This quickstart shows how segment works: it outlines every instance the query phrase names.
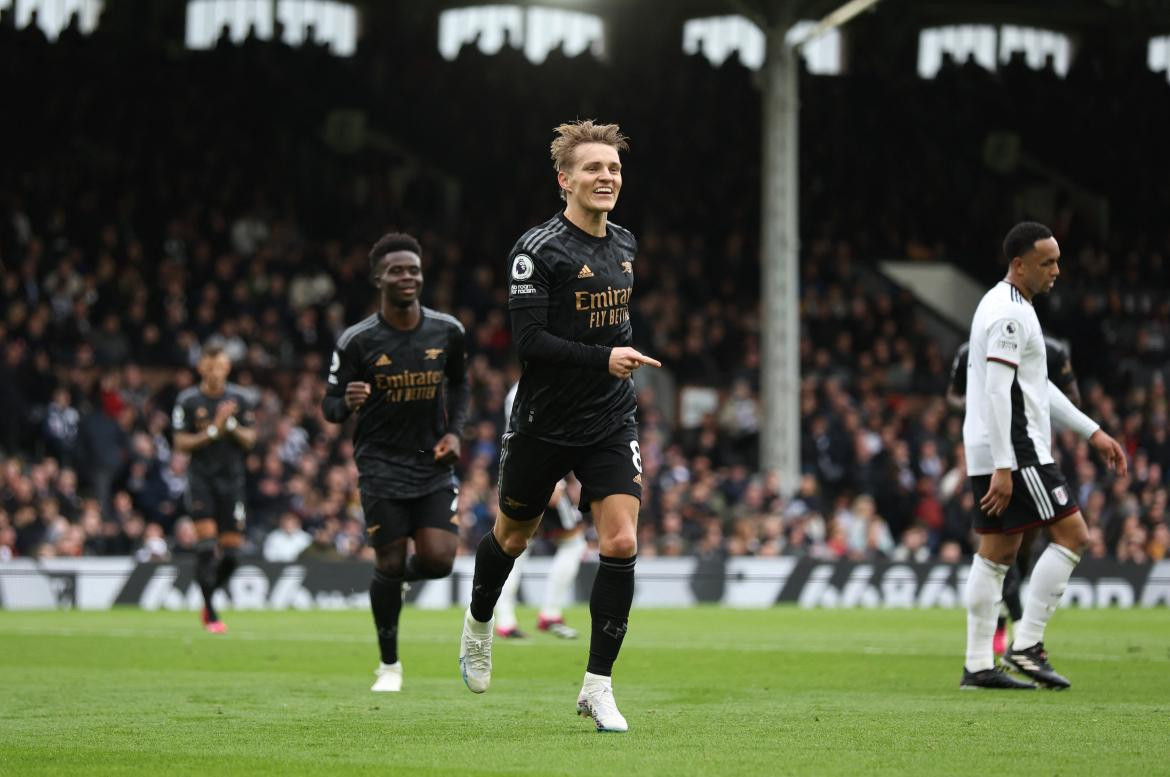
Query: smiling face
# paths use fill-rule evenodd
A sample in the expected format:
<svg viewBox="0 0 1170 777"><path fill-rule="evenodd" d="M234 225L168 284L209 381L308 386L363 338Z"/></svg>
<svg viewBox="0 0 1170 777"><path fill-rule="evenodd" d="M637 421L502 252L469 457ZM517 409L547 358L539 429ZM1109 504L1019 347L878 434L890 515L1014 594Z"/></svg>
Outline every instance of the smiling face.
<svg viewBox="0 0 1170 777"><path fill-rule="evenodd" d="M1032 297L1050 291L1060 274L1059 263L1060 251L1056 238L1050 237L1035 241L1032 249L1013 259L1012 266L1013 281Z"/></svg>
<svg viewBox="0 0 1170 777"><path fill-rule="evenodd" d="M622 185L621 164L618 151L615 147L602 143L591 142L581 144L574 149L572 159L568 168L558 172L558 182L565 194L569 207L583 213L609 213L615 207Z"/></svg>
<svg viewBox="0 0 1170 777"><path fill-rule="evenodd" d="M381 292L385 300L393 307L408 307L419 300L423 283L420 257L411 251L399 250L384 255L378 262L374 278L374 284Z"/></svg>

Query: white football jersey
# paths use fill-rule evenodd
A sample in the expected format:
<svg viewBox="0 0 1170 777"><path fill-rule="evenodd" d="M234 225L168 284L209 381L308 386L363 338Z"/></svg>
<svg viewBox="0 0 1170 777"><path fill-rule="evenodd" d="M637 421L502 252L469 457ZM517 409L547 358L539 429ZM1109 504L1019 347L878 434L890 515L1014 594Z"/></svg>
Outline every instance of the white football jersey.
<svg viewBox="0 0 1170 777"><path fill-rule="evenodd" d="M1012 470L1052 463L1050 413L1046 348L1043 334L1033 306L1014 285L1006 281L1001 281L984 295L974 315L971 327L963 437L969 475L990 475L995 469L988 428L989 417L986 381L988 361L997 361L1014 367L1016 372L1011 391L1011 424Z"/></svg>

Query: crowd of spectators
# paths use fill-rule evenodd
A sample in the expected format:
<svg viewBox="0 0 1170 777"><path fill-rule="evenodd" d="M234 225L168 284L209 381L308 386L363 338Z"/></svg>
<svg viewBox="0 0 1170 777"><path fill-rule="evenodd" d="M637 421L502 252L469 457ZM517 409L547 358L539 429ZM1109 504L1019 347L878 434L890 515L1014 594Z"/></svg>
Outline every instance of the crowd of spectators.
<svg viewBox="0 0 1170 777"><path fill-rule="evenodd" d="M176 394L197 380L192 367L204 341L221 340L234 360L233 380L256 391L259 443L247 460L249 549L271 560L368 556L348 429L324 422L319 406L329 354L339 333L373 308L366 249L388 227L414 230L424 242L425 304L454 313L467 327L473 402L459 468L462 547L472 549L494 520L496 464L504 395L517 374L506 313L503 259L516 235L557 208L545 150L551 125L577 114L620 119L634 143L618 218L641 239L631 311L637 346L663 361L667 378L638 383L645 494L640 530L640 555L806 555L827 559L957 560L973 550L959 416L943 402L951 354L962 333L941 337L911 296L880 278L870 259L968 256L967 269L982 279L994 278L994 247L1016 179L980 173L979 133L1008 124L1041 156L1052 153L1116 202L1158 214L1159 194L1141 189L1156 164L1143 157L1154 145L1103 143L1114 166L1140 160L1136 191L1113 192L1101 158L1032 136L1047 99L1069 111L1093 104L1087 135L1134 131L1108 121L1136 104L1154 112L1144 126L1169 131L1167 82L1134 76L1123 90L1087 53L1066 80L1047 72L950 67L936 81L803 76L801 354L802 479L790 485L759 471L760 316L757 278L758 96L749 70L681 55L638 73L556 54L540 67L509 51L488 61L472 48L448 63L426 42L388 54L363 46L351 60L259 41L180 55L140 41L70 35L53 44L0 23L0 60L14 78L12 105L39 106L0 128L3 143L24 152L0 171L0 557L96 554L162 559L191 553L195 535L183 503L187 458L169 443L169 417ZM1115 220L1111 239L1094 233L1071 206L1055 222L1068 271L1040 311L1046 328L1069 340L1087 410L1126 446L1133 472L1112 478L1078 441L1058 435L1057 453L1091 527L1090 556L1137 562L1163 558L1170 543L1166 382L1170 327L1165 224L1129 210ZM329 145L321 130L336 109L356 106L398 140L351 152ZM715 408L684 424L678 391L687 386L716 391ZM952 112L954 88L970 98ZM894 100L916 110L884 110Z"/></svg>

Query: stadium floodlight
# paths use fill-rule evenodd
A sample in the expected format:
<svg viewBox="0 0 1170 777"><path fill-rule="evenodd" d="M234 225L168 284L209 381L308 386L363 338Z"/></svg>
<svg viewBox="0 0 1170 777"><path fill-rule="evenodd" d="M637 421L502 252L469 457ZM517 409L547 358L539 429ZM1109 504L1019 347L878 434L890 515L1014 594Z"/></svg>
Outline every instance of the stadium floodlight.
<svg viewBox="0 0 1170 777"><path fill-rule="evenodd" d="M877 4L881 0L850 0L827 15L803 36L791 44L793 49L799 49L814 39L835 28L845 24L858 15Z"/></svg>

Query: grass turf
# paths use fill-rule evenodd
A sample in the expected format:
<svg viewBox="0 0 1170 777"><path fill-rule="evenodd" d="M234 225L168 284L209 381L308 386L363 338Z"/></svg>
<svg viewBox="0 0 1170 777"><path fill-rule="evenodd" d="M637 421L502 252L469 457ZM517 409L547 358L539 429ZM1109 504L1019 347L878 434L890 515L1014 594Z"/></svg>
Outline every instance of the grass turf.
<svg viewBox="0 0 1170 777"><path fill-rule="evenodd" d="M965 626L961 610L635 610L615 679L616 698L632 729L629 734L599 736L574 710L587 650L587 636L569 643L541 633L524 642L496 641L493 688L480 697L466 691L456 668L461 612L405 609L401 628L405 686L401 694L370 693L377 657L370 616L362 612L227 612L227 636L204 635L196 614L146 611L0 613L0 774L217 774L593 775L962 774L1097 775L1167 774L1166 733L1170 728L1170 618L1165 610L1072 610L1059 612L1048 636L1053 664L1075 683L1069 692L959 692ZM587 627L587 612L570 610L569 623Z"/></svg>

